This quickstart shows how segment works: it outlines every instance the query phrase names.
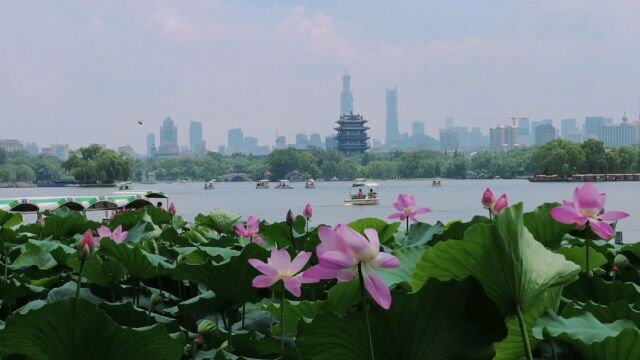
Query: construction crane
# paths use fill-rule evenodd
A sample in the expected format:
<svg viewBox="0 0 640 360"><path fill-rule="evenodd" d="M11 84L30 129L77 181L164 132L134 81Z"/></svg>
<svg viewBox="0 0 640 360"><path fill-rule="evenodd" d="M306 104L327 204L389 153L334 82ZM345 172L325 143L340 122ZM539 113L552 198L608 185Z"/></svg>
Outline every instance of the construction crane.
<svg viewBox="0 0 640 360"><path fill-rule="evenodd" d="M528 119L528 117L520 117L513 116L509 117L471 117L471 119L477 119L496 120L512 120L512 124L515 128L516 124L516 121L526 119Z"/></svg>

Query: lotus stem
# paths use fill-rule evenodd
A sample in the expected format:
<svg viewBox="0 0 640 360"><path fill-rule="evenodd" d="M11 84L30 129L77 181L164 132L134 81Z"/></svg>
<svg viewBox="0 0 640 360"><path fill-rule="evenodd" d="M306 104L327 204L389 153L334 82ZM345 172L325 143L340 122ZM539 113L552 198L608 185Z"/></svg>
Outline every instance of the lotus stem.
<svg viewBox="0 0 640 360"><path fill-rule="evenodd" d="M590 239L586 239L586 243L585 247L586 251L586 257L585 261L586 267L586 271L587 277L592 277L593 274L592 273L590 267L590 263L589 259L590 255L589 253L590 247Z"/></svg>
<svg viewBox="0 0 640 360"><path fill-rule="evenodd" d="M369 317L369 308L368 304L366 291L364 285L364 281L362 271L362 265L360 262L358 265L358 270L361 290L362 298L362 303L365 316L366 325L367 329L369 346L371 360L375 360L375 358L372 340L372 335ZM408 219L407 222L408 225Z"/></svg>
<svg viewBox="0 0 640 360"><path fill-rule="evenodd" d="M244 329L245 325L246 303L245 301L242 306L242 315L241 324L241 328Z"/></svg>
<svg viewBox="0 0 640 360"><path fill-rule="evenodd" d="M516 308L517 312L517 316L520 329L525 352L525 354L528 360L533 360L533 358L529 341L528 336L527 330L522 311L519 305Z"/></svg>
<svg viewBox="0 0 640 360"><path fill-rule="evenodd" d="M7 300L8 290L8 266L9 256L7 251L5 251L3 261L4 259L4 283L3 306L3 310L6 309L6 315L8 316L9 315L8 298Z"/></svg>
<svg viewBox="0 0 640 360"><path fill-rule="evenodd" d="M284 359L284 313L285 289L284 282L283 280L281 289L280 316L280 335L281 339L280 343L281 347L281 359Z"/></svg>
<svg viewBox="0 0 640 360"><path fill-rule="evenodd" d="M407 218L406 221L406 236L408 236L409 232L409 218Z"/></svg>
<svg viewBox="0 0 640 360"><path fill-rule="evenodd" d="M78 313L78 309L80 293L82 277L84 266L85 260L81 259L80 262L80 266L77 279L75 296L74 303L73 329L72 334L74 342L76 338L76 332Z"/></svg>

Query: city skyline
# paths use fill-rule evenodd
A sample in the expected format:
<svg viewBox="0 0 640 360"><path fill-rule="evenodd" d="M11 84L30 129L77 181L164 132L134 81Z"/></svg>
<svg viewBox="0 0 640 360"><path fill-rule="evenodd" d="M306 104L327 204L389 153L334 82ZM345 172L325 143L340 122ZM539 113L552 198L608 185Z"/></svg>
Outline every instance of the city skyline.
<svg viewBox="0 0 640 360"><path fill-rule="evenodd" d="M174 5L158 2L91 4L64 1L38 6L20 2L11 2L0 16L0 38L12 51L0 55L0 77L5 85L0 90L0 106L3 110L3 136L40 144L67 143L74 147L94 142L114 148L129 144L139 153L145 153L145 138L168 114L179 128L178 143L188 145L188 126L191 121L203 122L204 140L212 150L224 142L229 127L240 127L255 135L262 144L275 144L275 130L291 139L298 133L331 134L341 87L339 76L346 70L351 76L355 110L369 120L371 138L385 139L385 89L397 86L402 96L398 109L399 133L410 133L412 121L424 121L427 135L436 136L445 116L454 116L458 125L486 129L503 123L476 118L526 116L532 119L555 119L578 118L594 114L618 119L625 110L631 121L637 120L640 75L635 66L640 50L637 40L640 30L634 23L640 4L624 0L605 4L595 1L538 2L523 4L493 0L486 3L455 4L411 1L399 4L352 2L262 2L250 5L226 2L182 2ZM292 114L304 114L298 121L291 121ZM394 25L370 27L371 23Z"/></svg>

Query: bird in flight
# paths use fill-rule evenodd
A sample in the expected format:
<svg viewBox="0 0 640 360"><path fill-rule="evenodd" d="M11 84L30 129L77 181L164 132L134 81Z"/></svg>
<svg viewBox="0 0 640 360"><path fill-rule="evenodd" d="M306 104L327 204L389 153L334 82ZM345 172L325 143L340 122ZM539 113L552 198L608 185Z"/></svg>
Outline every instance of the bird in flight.
<svg viewBox="0 0 640 360"><path fill-rule="evenodd" d="M143 125L143 121L139 120L135 122L139 125Z"/></svg>

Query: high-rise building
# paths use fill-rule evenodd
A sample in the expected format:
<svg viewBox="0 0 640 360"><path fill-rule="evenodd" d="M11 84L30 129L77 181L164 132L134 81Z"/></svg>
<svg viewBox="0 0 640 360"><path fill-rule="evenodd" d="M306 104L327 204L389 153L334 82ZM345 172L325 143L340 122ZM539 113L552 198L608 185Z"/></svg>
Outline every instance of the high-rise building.
<svg viewBox="0 0 640 360"><path fill-rule="evenodd" d="M309 137L308 146L311 147L318 148L322 148L323 146L321 135L317 133L311 133Z"/></svg>
<svg viewBox="0 0 640 360"><path fill-rule="evenodd" d="M296 134L295 139L295 144L296 148L302 149L307 148L309 143L309 139L307 135L302 133L298 133L300 134Z"/></svg>
<svg viewBox="0 0 640 360"><path fill-rule="evenodd" d="M163 124L160 128L160 143L158 151L158 156L175 156L179 155L179 150L177 138L177 128L171 118L167 117L163 122Z"/></svg>
<svg viewBox="0 0 640 360"><path fill-rule="evenodd" d="M24 146L23 148L25 152L26 152L30 155L34 156L38 155L40 150L38 146L35 142L27 142Z"/></svg>
<svg viewBox="0 0 640 360"><path fill-rule="evenodd" d="M20 141L15 139L0 139L0 149L4 150L6 152L22 152L24 144Z"/></svg>
<svg viewBox="0 0 640 360"><path fill-rule="evenodd" d="M561 136L564 138L573 134L575 134L579 132L578 130L577 123L575 118L568 118L570 119L565 119L561 120Z"/></svg>
<svg viewBox="0 0 640 360"><path fill-rule="evenodd" d="M157 150L156 145L155 135L153 133L149 133L147 136L146 141L146 154L148 157L152 157L156 155Z"/></svg>
<svg viewBox="0 0 640 360"><path fill-rule="evenodd" d="M230 129L228 132L228 142L227 153L230 154L238 153L243 151L244 141L244 135L241 128L237 128L235 129Z"/></svg>
<svg viewBox="0 0 640 360"><path fill-rule="evenodd" d="M454 127L454 118L450 116L449 116L445 118L445 129L449 129Z"/></svg>
<svg viewBox="0 0 640 360"><path fill-rule="evenodd" d="M189 129L189 149L192 154L203 154L205 151L203 137L202 127L202 123L200 122L191 121Z"/></svg>
<svg viewBox="0 0 640 360"><path fill-rule="evenodd" d="M276 141L276 149L282 149L286 148L286 137L284 136L277 136Z"/></svg>
<svg viewBox="0 0 640 360"><path fill-rule="evenodd" d="M490 150L494 152L498 152L510 150L519 145L519 136L518 128L514 126L497 126L499 127L489 128Z"/></svg>
<svg viewBox="0 0 640 360"><path fill-rule="evenodd" d="M442 151L454 151L460 149L459 133L455 130L451 128L445 129L440 129L439 136L440 146Z"/></svg>
<svg viewBox="0 0 640 360"><path fill-rule="evenodd" d="M332 135L327 135L329 136L325 136L325 146L326 150L333 150L337 149L338 144L337 141L336 136Z"/></svg>
<svg viewBox="0 0 640 360"><path fill-rule="evenodd" d="M546 123L540 125L535 128L535 145L543 145L555 139L556 137L556 130L554 126L550 124Z"/></svg>
<svg viewBox="0 0 640 360"><path fill-rule="evenodd" d="M397 88L395 87L392 89L386 89L386 118L385 122L386 126L386 135L385 142L387 146L391 145L400 139L399 127L398 120L397 97Z"/></svg>
<svg viewBox="0 0 640 360"><path fill-rule="evenodd" d="M639 141L638 135L639 129L639 124L635 123L633 124L629 123L626 115L622 118L622 123L618 124L606 124L601 127L600 140L603 141L605 147L614 148L637 145Z"/></svg>
<svg viewBox="0 0 640 360"><path fill-rule="evenodd" d="M334 128L337 132L336 138L338 150L347 155L351 155L364 153L369 147L368 142L369 138L367 134L368 127L364 126L368 121L364 119L362 115L357 115L352 114L348 115L341 115L339 120L337 121L338 127Z"/></svg>
<svg viewBox="0 0 640 360"><path fill-rule="evenodd" d="M421 136L425 135L425 126L424 122L414 121L412 124L412 136Z"/></svg>
<svg viewBox="0 0 640 360"><path fill-rule="evenodd" d="M244 151L255 155L258 148L258 140L257 138L246 136L248 137L244 137L244 142L243 147Z"/></svg>
<svg viewBox="0 0 640 360"><path fill-rule="evenodd" d="M600 132L600 128L605 124L605 118L602 116L588 116L585 118L584 131L584 139L599 139Z"/></svg>
<svg viewBox="0 0 640 360"><path fill-rule="evenodd" d="M53 144L49 147L42 147L41 150L41 154L48 156L54 156L63 161L67 160L67 159L69 155L69 145L65 144Z"/></svg>
<svg viewBox="0 0 640 360"><path fill-rule="evenodd" d="M340 113L341 115L353 113L353 97L352 93L350 89L350 82L351 78L349 74L345 73L342 77L342 85L343 85L341 94L340 99Z"/></svg>

